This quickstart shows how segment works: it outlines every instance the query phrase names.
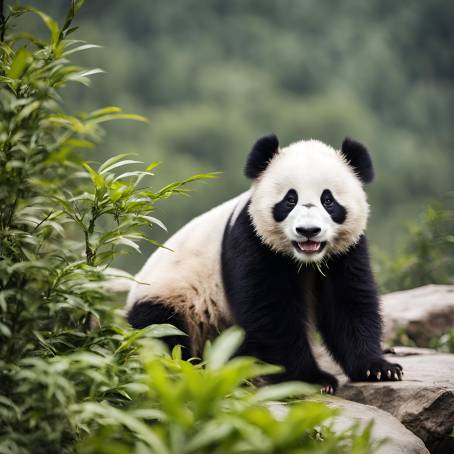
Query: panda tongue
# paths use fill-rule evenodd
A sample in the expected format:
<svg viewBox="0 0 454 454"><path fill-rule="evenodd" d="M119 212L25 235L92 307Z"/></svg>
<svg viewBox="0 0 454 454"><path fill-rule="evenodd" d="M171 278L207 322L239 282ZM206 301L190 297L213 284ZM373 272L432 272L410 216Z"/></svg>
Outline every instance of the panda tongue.
<svg viewBox="0 0 454 454"><path fill-rule="evenodd" d="M314 252L318 250L320 246L320 244L319 242L309 241L305 241L307 242L303 242L299 243L300 248L304 251L310 252Z"/></svg>

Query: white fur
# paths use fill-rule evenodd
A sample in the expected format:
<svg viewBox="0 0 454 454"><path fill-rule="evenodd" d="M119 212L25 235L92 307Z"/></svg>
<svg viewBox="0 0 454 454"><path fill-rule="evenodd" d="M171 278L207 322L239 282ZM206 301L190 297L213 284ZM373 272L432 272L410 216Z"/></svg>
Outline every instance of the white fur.
<svg viewBox="0 0 454 454"><path fill-rule="evenodd" d="M268 166L253 185L251 203L249 209L256 231L263 241L276 251L284 252L300 261L308 262L322 260L326 255L345 252L351 245L356 243L366 227L369 210L365 192L359 179L343 157L340 152L316 140L297 142L280 150L272 159ZM297 252L291 241L302 241L294 229L299 226L319 226L322 230L315 240L320 241L327 241L327 246L320 253L308 255ZM343 224L336 224L322 206L320 197L324 189L329 189L337 201L347 209L347 218ZM294 188L298 194L298 204L283 222L277 223L273 218L272 207L283 199L288 190ZM311 203L315 207L307 208L302 205Z"/></svg>

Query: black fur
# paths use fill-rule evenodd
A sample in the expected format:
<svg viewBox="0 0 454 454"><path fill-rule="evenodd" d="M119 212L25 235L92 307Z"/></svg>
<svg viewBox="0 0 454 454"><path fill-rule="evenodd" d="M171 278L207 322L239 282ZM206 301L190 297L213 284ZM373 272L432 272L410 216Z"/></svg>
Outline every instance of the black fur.
<svg viewBox="0 0 454 454"><path fill-rule="evenodd" d="M322 193L320 200L324 208L328 213L335 223L341 224L344 223L347 215L347 209L338 202L333 195L329 189L325 189Z"/></svg>
<svg viewBox="0 0 454 454"><path fill-rule="evenodd" d="M298 194L294 189L290 189L281 201L274 205L273 210L273 217L276 222L280 222L284 221L296 205L298 200Z"/></svg>
<svg viewBox="0 0 454 454"><path fill-rule="evenodd" d="M316 287L317 302L316 307L317 325L330 352L346 373L353 380L359 381L367 379L366 373L370 370L372 380L376 372L380 371L384 378L388 369L394 374L401 367L396 364L391 364L384 360L381 347L382 323L379 310L378 294L371 270L366 238L364 234L357 243L347 253L330 258L324 271L325 276L318 273Z"/></svg>
<svg viewBox="0 0 454 454"><path fill-rule="evenodd" d="M343 141L341 149L342 153L351 165L362 182L369 183L374 179L374 171L372 161L368 151L364 145L347 137Z"/></svg>
<svg viewBox="0 0 454 454"><path fill-rule="evenodd" d="M279 149L279 142L277 136L273 134L271 134L258 139L254 145L248 156L245 168L245 174L248 178L255 179L265 170L269 162Z"/></svg>
<svg viewBox="0 0 454 454"><path fill-rule="evenodd" d="M186 333L187 329L186 323L183 317L172 309L169 306L158 301L148 300L136 302L127 315L127 319L132 328L141 329L153 324L160 324L167 323L171 324L182 331ZM183 349L183 357L189 358L190 346L189 339L185 336L167 336L162 339L168 346L171 351L175 345L182 345Z"/></svg>
<svg viewBox="0 0 454 454"><path fill-rule="evenodd" d="M391 365L383 359L380 345L381 335L381 321L379 313L377 293L370 269L365 237L345 255L330 259L326 277L322 276L311 268L303 266L298 273L298 267L290 257L272 251L255 234L246 206L232 226L227 225L222 243L222 274L227 299L236 323L244 328L246 335L240 354L254 355L264 361L284 366L285 371L274 380L299 380L337 387L337 378L319 369L308 342L306 327L308 304L304 299L303 286L309 282L313 272L315 281L316 315L318 326L331 353L352 380L367 380L367 371L383 370L383 378L389 367L394 373L398 365Z"/></svg>

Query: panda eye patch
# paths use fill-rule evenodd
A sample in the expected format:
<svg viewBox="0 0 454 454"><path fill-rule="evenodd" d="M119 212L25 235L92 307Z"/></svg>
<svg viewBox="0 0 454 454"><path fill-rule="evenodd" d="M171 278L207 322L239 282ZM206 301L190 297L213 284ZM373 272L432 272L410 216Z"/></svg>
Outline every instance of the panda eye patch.
<svg viewBox="0 0 454 454"><path fill-rule="evenodd" d="M321 194L320 200L324 208L332 218L334 222L341 224L345 221L347 213L346 208L341 205L334 197L330 190L326 189Z"/></svg>
<svg viewBox="0 0 454 454"><path fill-rule="evenodd" d="M290 189L281 200L281 201L275 204L272 210L274 218L276 222L282 222L294 208L298 201L298 194L294 189Z"/></svg>
<svg viewBox="0 0 454 454"><path fill-rule="evenodd" d="M321 201L323 205L325 208L329 208L333 206L334 202L334 198L330 190L326 189L325 189L322 194L321 197Z"/></svg>

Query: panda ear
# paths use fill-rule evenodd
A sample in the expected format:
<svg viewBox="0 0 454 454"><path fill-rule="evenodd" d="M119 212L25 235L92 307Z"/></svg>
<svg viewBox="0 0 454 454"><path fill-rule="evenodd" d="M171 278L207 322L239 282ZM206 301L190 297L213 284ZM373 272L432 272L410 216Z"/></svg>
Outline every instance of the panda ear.
<svg viewBox="0 0 454 454"><path fill-rule="evenodd" d="M341 151L342 155L346 158L348 162L363 183L370 183L374 177L374 171L371 158L367 149L364 145L347 137L344 140L342 144Z"/></svg>
<svg viewBox="0 0 454 454"><path fill-rule="evenodd" d="M258 139L252 148L248 156L245 168L245 174L248 178L255 179L264 171L273 157L279 150L279 142L277 137L275 134L271 134Z"/></svg>

